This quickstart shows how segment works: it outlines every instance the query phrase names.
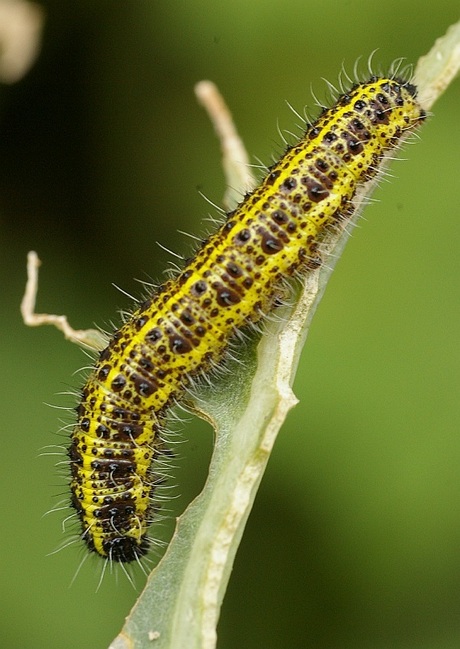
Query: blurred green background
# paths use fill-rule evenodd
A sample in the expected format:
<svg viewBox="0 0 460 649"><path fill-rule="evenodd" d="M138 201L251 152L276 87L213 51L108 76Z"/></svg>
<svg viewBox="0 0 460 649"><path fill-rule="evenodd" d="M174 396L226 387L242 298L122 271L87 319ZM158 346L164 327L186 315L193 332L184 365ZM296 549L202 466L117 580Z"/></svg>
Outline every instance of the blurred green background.
<svg viewBox="0 0 460 649"><path fill-rule="evenodd" d="M105 648L118 631L136 596L124 577L108 576L96 594L98 560L88 561L70 589L69 584L84 553L78 546L47 556L62 541L61 514L41 516L67 493L54 468L55 457L37 457L43 445L66 442L56 435L61 413L44 404L72 405L72 400L56 393L81 386L76 370L87 363L86 357L52 328L26 329L19 316L27 250L36 249L43 261L38 310L67 314L75 328L106 324L130 303L111 283L139 296L141 288L133 278L159 278L170 257L155 242L187 253L190 243L176 231L204 232L201 220L211 209L198 192L219 203L224 190L218 145L208 119L193 97L193 85L202 78L213 79L223 91L251 155L267 162L282 149L276 126L293 131L296 120L284 100L300 110L313 103L310 87L324 97L324 77L334 83L343 61L350 72L356 59L378 49L373 61L384 71L397 56L414 63L458 17L458 0L432 3L286 0L87 2L62 3L56 0L43 3L47 15L41 55L32 70L17 85L0 87L0 221L2 452L0 476L2 499L0 635L3 647ZM218 629L218 648L447 649L460 647L460 436L458 431L460 368L460 229L458 189L460 134L458 124L460 82L455 83L437 105L417 144L408 147L391 170L396 178L377 189L378 202L366 210L331 281L312 328L295 385L300 402L280 434L238 554ZM185 425L174 480L176 498L166 505L170 520L157 531L167 539L174 520L204 483L213 435L201 421Z"/></svg>

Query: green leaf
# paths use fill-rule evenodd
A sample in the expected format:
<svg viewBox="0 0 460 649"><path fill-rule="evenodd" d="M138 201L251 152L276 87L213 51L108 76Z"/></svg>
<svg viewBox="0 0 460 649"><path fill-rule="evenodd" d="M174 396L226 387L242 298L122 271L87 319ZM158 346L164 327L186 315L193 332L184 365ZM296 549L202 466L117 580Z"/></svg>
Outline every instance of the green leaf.
<svg viewBox="0 0 460 649"><path fill-rule="evenodd" d="M288 412L297 402L291 389L300 353L306 338L309 326L336 262L342 252L365 199L374 187L366 186L356 200L356 214L344 230L330 234L322 247L327 263L308 275L292 306L277 310L275 319L267 320L263 334L242 345L238 356L241 362L233 361L227 365L229 371L214 380L212 387L202 388L195 398L195 409L215 426L216 441L207 481L202 493L193 501L178 521L176 530L164 557L150 576L144 590L129 616L121 633L111 644L111 649L143 648L168 649L212 649L216 643L216 628L220 609L238 546L277 434ZM431 52L421 60L414 75L424 107L429 108L458 72L460 61L460 23L451 28L443 39L438 40Z"/></svg>

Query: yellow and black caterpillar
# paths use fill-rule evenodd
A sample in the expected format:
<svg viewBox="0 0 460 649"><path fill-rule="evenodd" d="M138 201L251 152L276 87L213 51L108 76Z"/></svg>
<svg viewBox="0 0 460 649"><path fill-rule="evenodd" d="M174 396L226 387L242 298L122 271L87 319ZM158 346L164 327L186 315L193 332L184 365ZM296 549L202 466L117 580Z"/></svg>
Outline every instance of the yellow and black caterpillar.
<svg viewBox="0 0 460 649"><path fill-rule="evenodd" d="M148 527L154 514L155 460L163 451L162 431L167 413L194 378L206 372L221 360L228 344L238 330L258 320L272 308L282 279L320 266L320 243L328 231L351 217L355 209L353 200L358 189L377 174L383 157L398 145L403 135L417 127L425 119L425 113L417 102L415 86L401 79L373 77L365 83L357 84L307 128L304 136L272 167L257 189L246 197L239 207L228 214L221 228L206 241L178 275L166 283L134 312L131 317L112 337L108 345L101 353L84 387L70 446L72 504L76 509L83 528L82 536L90 550L111 561L128 562L139 559L149 548Z"/></svg>

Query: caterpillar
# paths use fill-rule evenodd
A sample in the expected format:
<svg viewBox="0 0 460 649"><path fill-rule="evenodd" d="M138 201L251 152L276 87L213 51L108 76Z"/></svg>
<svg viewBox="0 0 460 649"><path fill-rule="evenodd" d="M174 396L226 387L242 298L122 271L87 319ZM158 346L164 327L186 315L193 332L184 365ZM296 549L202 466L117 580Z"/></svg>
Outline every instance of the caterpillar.
<svg viewBox="0 0 460 649"><path fill-rule="evenodd" d="M154 499L158 484L154 468L164 450L164 422L169 410L196 379L223 361L229 343L241 329L255 323L273 308L283 280L321 266L320 244L327 233L350 219L355 209L352 201L359 189L377 174L384 156L397 146L405 135L417 127L427 116L417 101L417 87L402 79L373 77L366 82L356 84L308 126L300 142L288 148L281 159L270 168L259 186L233 211L229 212L219 230L207 239L179 273L143 302L113 336L101 353L82 391L68 453L71 467L71 500L82 525L82 537L91 551L110 561L129 562L140 559L150 548L148 529L156 510Z"/></svg>

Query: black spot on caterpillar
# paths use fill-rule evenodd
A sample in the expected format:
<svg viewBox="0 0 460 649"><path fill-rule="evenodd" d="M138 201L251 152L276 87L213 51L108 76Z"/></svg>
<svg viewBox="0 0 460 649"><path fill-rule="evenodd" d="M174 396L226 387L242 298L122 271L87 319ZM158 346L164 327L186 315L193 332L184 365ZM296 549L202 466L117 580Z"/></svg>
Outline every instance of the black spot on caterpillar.
<svg viewBox="0 0 460 649"><path fill-rule="evenodd" d="M227 218L219 230L206 241L178 275L145 301L113 336L101 354L82 391L70 447L72 503L78 514L88 548L108 560L123 562L137 560L149 550L148 527L156 511L155 492L158 485L154 463L164 451L163 428L168 411L195 378L205 374L221 360L236 331L260 320L275 304L278 290L285 277L306 273L322 264L319 247L328 231L353 216L353 199L362 185L374 177L384 156L398 145L403 135L421 124L426 115L417 102L415 86L400 79L374 77L355 86L308 127L302 139L287 150L262 181Z"/></svg>

